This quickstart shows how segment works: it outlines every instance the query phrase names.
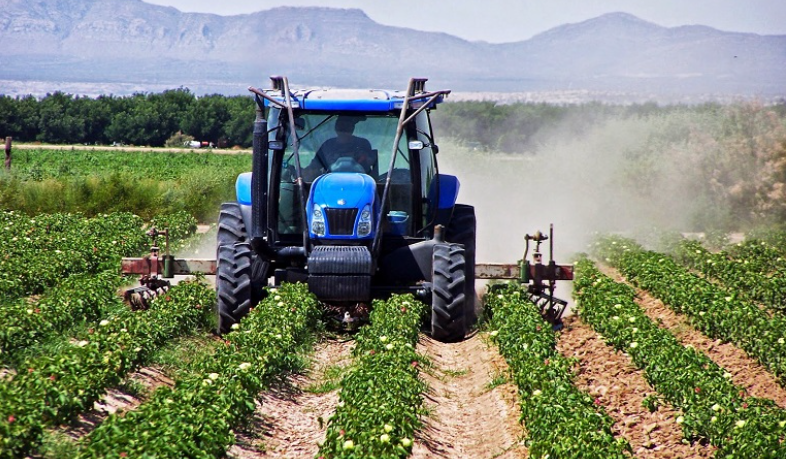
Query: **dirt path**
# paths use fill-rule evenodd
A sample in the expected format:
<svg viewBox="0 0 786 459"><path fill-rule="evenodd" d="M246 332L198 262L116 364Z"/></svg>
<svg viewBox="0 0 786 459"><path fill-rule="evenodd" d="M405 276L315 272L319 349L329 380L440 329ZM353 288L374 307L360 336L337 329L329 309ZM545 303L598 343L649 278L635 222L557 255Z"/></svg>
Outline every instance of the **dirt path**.
<svg viewBox="0 0 786 459"><path fill-rule="evenodd" d="M731 374L731 381L736 385L745 389L750 396L771 399L780 407L786 408L786 390L778 382L776 377L754 359L748 356L744 351L733 344L711 339L691 326L685 316L679 315L670 309L659 300L642 290L636 288L638 299L637 303L643 308L646 315L673 333L683 345L690 345L707 356L712 360ZM608 275L618 282L626 282L624 278L614 269L607 267L601 267L604 273Z"/></svg>
<svg viewBox="0 0 786 459"><path fill-rule="evenodd" d="M430 413L424 420L424 429L416 439L412 455L412 459L439 458L459 459L464 458L481 459L492 458L511 459L528 457L522 439L524 432L518 421L519 413L515 386L510 383L506 383L492 387L491 383L494 378L508 372L503 358L477 335L463 342L446 344L424 337L418 345L418 351L425 354L432 360L433 370L422 374L430 387L426 400L426 406Z"/></svg>
<svg viewBox="0 0 786 459"><path fill-rule="evenodd" d="M120 411L128 412L135 409L144 402L158 388L163 386L174 387L174 381L167 376L160 369L153 367L143 367L127 376L120 388L110 388L102 398L94 403L92 410L80 415L69 425L61 426L56 429L73 439L78 439L90 433L93 429L110 415Z"/></svg>
<svg viewBox="0 0 786 459"><path fill-rule="evenodd" d="M682 444L682 430L674 421L677 416L676 412L668 406L662 406L654 414L643 406L644 398L655 392L644 379L643 372L634 367L627 356L617 352L603 341L602 337L576 317L565 318L565 328L560 335L557 348L564 356L578 358L578 370L577 387L591 394L615 421L614 433L627 439L632 446L635 456L640 459L671 458L711 458L716 448L708 446Z"/></svg>
<svg viewBox="0 0 786 459"><path fill-rule="evenodd" d="M354 343L335 340L329 340L318 344L312 359L311 371L303 375L295 375L277 384L257 400L257 408L249 428L237 433L238 443L230 448L227 453L228 457L240 459L263 458L312 459L318 451L318 442L324 438L327 422L320 426L319 419L327 420L328 416L333 413L338 402L338 389L329 385L331 379L330 374L336 373L338 367L349 365L351 358L350 353Z"/></svg>

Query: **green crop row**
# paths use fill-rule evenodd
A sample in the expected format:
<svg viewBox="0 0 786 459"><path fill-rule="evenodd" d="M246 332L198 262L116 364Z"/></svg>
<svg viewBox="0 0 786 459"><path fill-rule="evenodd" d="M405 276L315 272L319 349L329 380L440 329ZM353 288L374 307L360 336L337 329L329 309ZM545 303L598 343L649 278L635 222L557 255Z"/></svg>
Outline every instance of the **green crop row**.
<svg viewBox="0 0 786 459"><path fill-rule="evenodd" d="M594 252L620 270L627 279L639 287L650 292L675 311L688 316L692 325L710 337L733 343L744 350L778 377L781 385L786 384L786 316L778 314L772 316L752 303L739 299L736 291L727 290L689 272L666 255L644 250L632 240L618 237L608 237L595 242Z"/></svg>
<svg viewBox="0 0 786 459"><path fill-rule="evenodd" d="M177 153L156 151L135 152L107 150L81 150L77 148L66 151L43 149L19 149L14 151L11 175L25 181L39 181L47 179L61 179L67 177L108 176L112 174L121 174L128 178L131 182L146 178L161 181L177 180L190 175L198 176L211 171L224 171L234 176L250 168L250 154L218 154L198 152L186 150Z"/></svg>
<svg viewBox="0 0 786 459"><path fill-rule="evenodd" d="M761 263L752 263L747 259L730 259L726 252L713 253L708 251L698 241L683 240L677 247L674 258L685 265L721 282L725 286L729 288L742 291L744 295L752 300L761 302L769 308L786 311L786 278L783 271L777 272L773 275L761 272Z"/></svg>
<svg viewBox="0 0 786 459"><path fill-rule="evenodd" d="M73 274L84 273L95 273L107 270L117 270L120 258L126 256L137 256L147 251L152 242L143 229L144 223L140 217L129 213L102 214L89 218L76 214L43 214L32 217L12 211L0 212L0 244L4 252L0 259L0 304L12 299L43 292L46 288L56 285L63 279ZM162 214L153 219L150 225L169 230L170 249L176 250L192 238L196 230L196 219L184 211L170 214ZM161 237L158 242L162 249L164 241Z"/></svg>
<svg viewBox="0 0 786 459"><path fill-rule="evenodd" d="M645 372L645 377L651 386L669 403L682 412L674 421L682 426L684 436L689 442L705 439L718 448L715 456L721 458L786 458L786 446L784 442L786 431L786 413L770 400L748 397L743 389L731 383L731 375L703 354L692 348L682 346L673 335L648 318L635 300L635 291L625 284L617 283L597 270L591 261L584 259L578 263L574 292L580 317L602 335L606 341L616 349L629 355L633 363Z"/></svg>
<svg viewBox="0 0 786 459"><path fill-rule="evenodd" d="M9 362L15 352L40 341L43 337L65 330L70 326L78 322L91 322L100 318L105 305L111 302L116 295L116 289L121 283L120 278L117 274L107 271L97 275L87 274L74 274L49 291L36 302L30 302L26 297L4 304L0 316L0 362Z"/></svg>
<svg viewBox="0 0 786 459"><path fill-rule="evenodd" d="M226 336L225 345L207 360L195 362L189 374L179 379L173 388L165 387L158 389L149 401L123 415L112 415L84 439L79 458L155 457L159 459L170 458L213 458L223 456L234 440L233 429L243 422L255 409L255 401L258 393L266 387L273 377L297 366L300 362L299 351L314 338L315 326L320 315L317 302L303 284L291 284L274 291L255 308Z"/></svg>
<svg viewBox="0 0 786 459"><path fill-rule="evenodd" d="M784 230L782 226L765 226L763 227L755 228L746 235L746 238L754 239L764 241L777 251L783 256L786 252L786 230Z"/></svg>
<svg viewBox="0 0 786 459"><path fill-rule="evenodd" d="M752 238L728 247L728 253L730 258L738 260L747 265L749 270L763 274L769 274L778 271L782 271L786 270L786 260L784 253L766 241L760 239Z"/></svg>
<svg viewBox="0 0 786 459"><path fill-rule="evenodd" d="M123 376L143 362L153 350L173 337L187 333L204 324L215 300L213 291L201 282L184 282L170 289L166 296L158 297L147 311L136 312L125 310L111 318L102 320L82 336L75 338L68 347L55 354L33 358L20 365L17 373L5 376L0 387L0 458L14 458L23 457L40 443L44 428L66 422L81 412L92 408L94 402L104 394L106 388L119 383Z"/></svg>
<svg viewBox="0 0 786 459"><path fill-rule="evenodd" d="M143 220L133 215L124 213L98 216L88 219L78 215L66 214L39 215L33 218L13 212L1 212L0 217L0 241L5 253L0 259L0 293L5 299L40 293L47 287L55 285L63 278L75 273L92 273L115 268L120 257L138 254L146 245L146 237L142 229Z"/></svg>
<svg viewBox="0 0 786 459"><path fill-rule="evenodd" d="M422 362L415 349L417 343L420 323L426 306L409 295L397 295L386 301L375 301L370 317L371 324L361 329L357 336L353 366L341 382L340 400L335 412L330 418L325 440L320 446L319 457L348 459L367 458L404 458L410 454L414 432L422 426L419 417L422 412L422 394L426 389L426 385L419 377L419 368Z"/></svg>
<svg viewBox="0 0 786 459"><path fill-rule="evenodd" d="M514 382L518 387L522 417L528 433L527 442L530 458L566 458L599 459L630 458L631 446L622 438L615 438L612 432L613 421L589 395L578 390L574 384L575 376L571 368L574 362L560 355L556 350L556 337L549 324L544 321L535 305L523 296L520 287L510 284L503 289L491 290L487 296L486 307L493 313L490 325L492 340L498 344L500 352L508 363Z"/></svg>

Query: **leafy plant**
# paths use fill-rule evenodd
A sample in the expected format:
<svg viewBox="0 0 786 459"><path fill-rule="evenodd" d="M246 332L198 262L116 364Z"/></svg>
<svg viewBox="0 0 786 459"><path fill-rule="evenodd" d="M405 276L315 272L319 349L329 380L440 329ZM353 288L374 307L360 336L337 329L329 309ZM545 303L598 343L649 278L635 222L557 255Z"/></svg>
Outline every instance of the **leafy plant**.
<svg viewBox="0 0 786 459"><path fill-rule="evenodd" d="M361 329L357 337L357 344L353 352L354 363L342 380L338 406L329 421L326 437L319 450L320 458L403 458L410 454L414 432L422 426L419 417L422 412L422 394L427 387L418 375L422 360L415 351L421 318L426 306L409 295L397 295L386 301L375 301L370 316L371 324Z"/></svg>
<svg viewBox="0 0 786 459"><path fill-rule="evenodd" d="M635 301L635 291L627 285L615 282L598 271L590 260L584 259L579 262L574 287L580 317L602 335L608 344L629 355L634 365L644 370L646 379L665 400L682 413L673 420L682 427L684 437L689 441L705 439L717 447L716 458L777 458L786 456L786 446L783 441L786 430L786 412L769 400L749 397L743 388L735 386L730 380L731 375L703 354L690 347L682 346L673 335L648 318ZM651 410L657 409L658 397L648 396L643 403Z"/></svg>
<svg viewBox="0 0 786 459"><path fill-rule="evenodd" d="M492 289L486 297L486 307L491 309L490 335L509 365L513 381L518 387L522 417L529 436L527 442L529 453L533 457L618 459L627 458L632 451L626 440L615 438L612 429L612 420L591 396L578 390L574 384L575 375L572 370L572 361L560 355L556 350L556 337L550 326L542 318L536 305L527 299L518 285L510 284L504 287Z"/></svg>
<svg viewBox="0 0 786 459"><path fill-rule="evenodd" d="M173 337L187 333L206 321L207 314L215 300L214 293L202 282L181 282L164 296L158 297L147 311L134 312L126 308L116 316L103 319L81 336L75 337L70 346L56 354L37 357L23 363L16 374L7 377L0 386L0 458L21 458L39 444L45 427L63 423L91 407L104 393L106 388L120 383L125 375L142 364L154 349Z"/></svg>
<svg viewBox="0 0 786 459"><path fill-rule="evenodd" d="M282 372L300 365L299 350L312 341L320 313L316 300L303 284L284 285L270 294L224 337L223 344L212 354L190 365L189 371L181 374L173 388L165 387L156 391L149 401L124 415L113 415L86 437L78 458L133 457L180 458L187 457L215 457L223 455L234 440L233 428L238 426L255 410L255 396Z"/></svg>
<svg viewBox="0 0 786 459"><path fill-rule="evenodd" d="M648 291L676 312L687 315L692 325L711 338L732 342L744 350L777 376L781 385L786 384L786 316L779 314L770 315L755 304L740 297L738 290L729 290L693 274L665 254L643 250L635 241L617 236L609 236L598 240L594 246L594 252L602 259L618 268L627 279L639 287ZM708 264L714 264L715 259L710 256Z"/></svg>

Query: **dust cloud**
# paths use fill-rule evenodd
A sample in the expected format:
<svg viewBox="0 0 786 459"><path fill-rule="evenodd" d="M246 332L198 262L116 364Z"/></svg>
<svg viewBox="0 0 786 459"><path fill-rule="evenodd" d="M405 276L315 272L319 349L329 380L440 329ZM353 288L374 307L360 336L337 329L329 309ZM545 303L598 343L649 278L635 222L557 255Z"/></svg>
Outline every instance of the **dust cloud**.
<svg viewBox="0 0 786 459"><path fill-rule="evenodd" d="M445 138L436 138L440 145L439 162L440 172L458 176L460 183L459 202L475 206L478 223L477 244L477 262L482 263L513 263L522 258L525 247L525 235L539 231L548 232L550 224L554 224L554 255L557 262L566 264L575 253L584 251L594 232L634 232L654 229L688 231L695 230L690 221L704 203L698 202L692 183L703 179L684 162L685 155L679 152L648 157L652 150L652 138L659 139L675 125L686 125L684 118L672 117L609 117L592 122L567 120L538 134L535 151L511 154L478 151ZM189 250L191 256L211 258L215 256L215 223L196 251ZM541 247L548 256L548 242ZM577 130L577 123L585 126Z"/></svg>
<svg viewBox="0 0 786 459"><path fill-rule="evenodd" d="M568 125L541 134L537 151L517 155L480 152L443 140L439 156L440 173L458 175L461 185L458 202L475 205L478 223L477 242L477 263L512 263L522 258L525 247L525 235L539 231L548 232L550 223L554 223L554 258L559 263L567 263L574 253L585 251L593 232L628 232L657 227L663 229L683 228L688 226L691 212L690 177L673 165L667 164L652 166L660 172L645 183L638 181L644 174L631 172L630 152L642 151L655 127L646 118L608 119L579 134ZM540 249L548 255L547 241Z"/></svg>

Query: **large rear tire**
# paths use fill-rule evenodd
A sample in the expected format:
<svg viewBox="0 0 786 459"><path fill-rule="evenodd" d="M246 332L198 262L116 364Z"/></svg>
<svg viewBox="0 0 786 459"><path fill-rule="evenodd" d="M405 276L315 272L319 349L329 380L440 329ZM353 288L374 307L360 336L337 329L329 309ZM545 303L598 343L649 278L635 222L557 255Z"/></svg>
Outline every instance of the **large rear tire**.
<svg viewBox="0 0 786 459"><path fill-rule="evenodd" d="M433 338L442 342L455 342L463 340L466 332L465 319L465 250L460 244L440 243L434 246L432 262L432 308L431 333Z"/></svg>
<svg viewBox="0 0 786 459"><path fill-rule="evenodd" d="M465 250L465 325L468 330L475 324L478 315L477 310L477 299L475 281L476 247L476 221L475 210L473 206L462 204L456 204L453 213L452 217L447 227L445 238L447 242L462 244Z"/></svg>
<svg viewBox="0 0 786 459"><path fill-rule="evenodd" d="M224 203L221 207L218 224L217 245L217 273L216 280L217 302L217 330L219 334L229 333L232 325L239 322L264 296L264 287L267 281L270 264L268 260L254 252L247 238L247 233L239 205L235 203Z"/></svg>

